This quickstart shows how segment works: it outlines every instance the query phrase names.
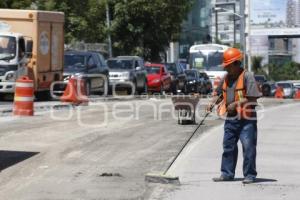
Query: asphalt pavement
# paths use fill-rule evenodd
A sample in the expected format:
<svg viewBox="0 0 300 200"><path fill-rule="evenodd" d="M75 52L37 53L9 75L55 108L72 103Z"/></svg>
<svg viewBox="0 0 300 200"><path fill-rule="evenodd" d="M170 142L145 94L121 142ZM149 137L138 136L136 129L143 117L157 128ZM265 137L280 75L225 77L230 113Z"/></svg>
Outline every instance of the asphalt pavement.
<svg viewBox="0 0 300 200"><path fill-rule="evenodd" d="M180 147L190 135L196 125L188 125L182 126L177 124L177 116L172 117L171 110L173 106L170 99L158 99L152 98L144 100L116 101L107 101L92 103L88 106L71 107L60 110L46 110L42 112L36 112L34 117L20 117L10 116L0 117L0 170L0 199L19 200L29 200L62 199L67 200L82 199L86 200L103 199L144 199L148 192L148 186L144 179L145 174L152 171L161 171L169 164L171 159L177 152ZM214 126L219 121L211 121L204 127L208 128ZM159 112L159 108L163 108L164 112Z"/></svg>
<svg viewBox="0 0 300 200"><path fill-rule="evenodd" d="M278 200L298 200L300 195L300 128L299 124L300 120L300 103L277 106L265 109L260 111L261 120L259 120L258 126L257 169L258 173L257 182L253 184L247 185L242 184L243 177L242 172L242 149L239 141L239 160L238 162L235 181L231 182L213 182L211 178L220 176L220 168L222 149L223 125L216 126L205 133L190 145L188 147L176 162L169 172L170 175L175 175L180 177L181 185L168 185L156 184L152 193L148 199L179 200L185 199L186 200L202 199L209 200Z"/></svg>
<svg viewBox="0 0 300 200"><path fill-rule="evenodd" d="M218 126L224 122L211 116L196 134L184 155L176 163L174 173L180 175L182 186L165 185L146 183L144 179L147 172L163 172L197 125L177 125L177 114L172 112L173 106L170 99L144 98L114 99L93 99L88 106L66 106L62 109L55 109L61 102L35 102L35 115L31 117L17 117L8 112L4 116L0 116L0 199L19 200L60 200L135 199L162 199L171 195L175 197L177 193L169 192L176 189L184 195L198 195L193 190L204 183L211 184L210 178L218 174L221 145L220 141L221 135ZM185 164L189 162L184 159L199 153L204 156L204 164L199 158L191 173L186 176L184 170L189 170ZM262 105L268 109L278 105L293 104L294 101L288 100L262 99ZM270 113L270 122L274 123L278 120L283 123L284 115L279 118L273 112L295 112L298 107L286 107ZM280 178L267 173L261 174L261 169L259 165L259 176L266 179L274 179L278 182L269 182L261 184L279 184L283 190L287 188L294 189L284 185ZM207 103L208 99L201 99L197 121L199 122L204 114L203 108ZM279 139L294 147L292 142L298 141L283 140L283 134ZM196 171L204 166L209 166L209 171ZM285 125L281 130L291 130L289 126ZM218 133L210 135L208 130L213 130ZM294 163L292 170L297 171L298 167ZM206 158L206 154L211 155L213 160ZM274 135L266 134L272 141ZM280 151L271 149L269 153ZM240 181L233 184L241 185ZM193 178L188 179L192 173ZM190 150L193 146L196 150ZM287 137L291 136L288 131ZM294 153L294 157L299 155ZM223 187L220 183L219 187Z"/></svg>

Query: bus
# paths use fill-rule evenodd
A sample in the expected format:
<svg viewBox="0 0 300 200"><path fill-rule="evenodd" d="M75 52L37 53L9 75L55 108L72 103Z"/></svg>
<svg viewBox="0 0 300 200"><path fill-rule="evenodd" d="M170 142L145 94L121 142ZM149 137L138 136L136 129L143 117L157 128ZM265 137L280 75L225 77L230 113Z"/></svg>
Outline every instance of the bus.
<svg viewBox="0 0 300 200"><path fill-rule="evenodd" d="M229 48L229 46L216 44L201 44L197 45L194 45L190 47L189 54L189 68L192 69L196 69L207 74L212 82L212 84L214 88L215 89L218 84L219 81L225 76L227 72L223 69L222 65L223 61L223 54L225 50Z"/></svg>

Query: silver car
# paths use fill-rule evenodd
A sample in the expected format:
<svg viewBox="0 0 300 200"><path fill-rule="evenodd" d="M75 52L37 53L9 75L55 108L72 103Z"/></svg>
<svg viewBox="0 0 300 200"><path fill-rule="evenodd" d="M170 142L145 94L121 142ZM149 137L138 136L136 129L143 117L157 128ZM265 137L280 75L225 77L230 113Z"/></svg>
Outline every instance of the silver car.
<svg viewBox="0 0 300 200"><path fill-rule="evenodd" d="M118 56L118 57L110 59L107 60L107 64L109 68L109 77L110 89L118 88L125 89L126 89L128 94L131 94L137 92L138 94L147 93L147 73L145 68L143 59L137 56Z"/></svg>

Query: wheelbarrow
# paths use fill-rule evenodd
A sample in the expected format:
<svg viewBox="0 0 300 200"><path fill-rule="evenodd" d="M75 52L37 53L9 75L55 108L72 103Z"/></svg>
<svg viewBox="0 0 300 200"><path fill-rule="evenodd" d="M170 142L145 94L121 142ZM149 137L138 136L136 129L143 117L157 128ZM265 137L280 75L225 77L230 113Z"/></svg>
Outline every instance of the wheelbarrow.
<svg viewBox="0 0 300 200"><path fill-rule="evenodd" d="M195 124L195 118L196 108L198 103L200 99L200 97L199 95L195 95L193 96L176 96L172 97L172 101L174 105L176 111L178 111L178 124Z"/></svg>

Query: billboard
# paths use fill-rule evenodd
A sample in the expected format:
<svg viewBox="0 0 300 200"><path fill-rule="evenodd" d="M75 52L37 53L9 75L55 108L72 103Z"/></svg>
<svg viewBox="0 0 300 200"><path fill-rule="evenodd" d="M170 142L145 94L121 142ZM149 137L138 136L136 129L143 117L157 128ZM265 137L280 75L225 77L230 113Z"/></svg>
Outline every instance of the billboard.
<svg viewBox="0 0 300 200"><path fill-rule="evenodd" d="M300 35L300 0L250 0L250 34L253 35Z"/></svg>

